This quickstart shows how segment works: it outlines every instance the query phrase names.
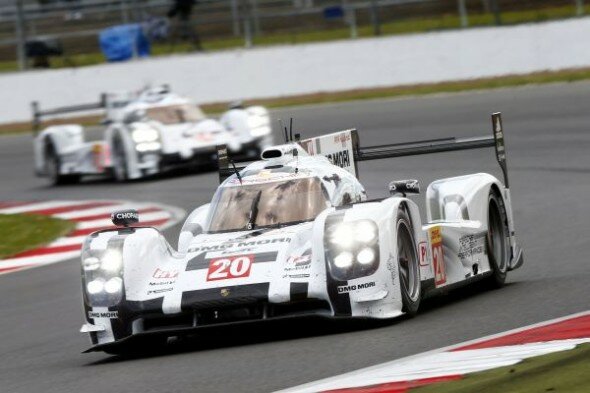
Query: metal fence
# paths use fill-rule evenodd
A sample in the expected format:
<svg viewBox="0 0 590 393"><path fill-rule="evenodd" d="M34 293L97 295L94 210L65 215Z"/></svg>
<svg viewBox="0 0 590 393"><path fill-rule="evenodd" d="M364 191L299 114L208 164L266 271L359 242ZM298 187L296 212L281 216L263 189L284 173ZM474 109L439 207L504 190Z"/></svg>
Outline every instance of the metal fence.
<svg viewBox="0 0 590 393"><path fill-rule="evenodd" d="M192 31L196 31L207 49L241 46L249 47L260 44L287 43L407 32L467 27L474 25L499 24L569 17L584 14L584 0L324 0L198 0L188 22ZM27 54L35 42L49 42L58 48L55 52L70 60L72 65L85 61L82 55L99 55L98 33L109 26L131 23L143 23L147 26L154 21L163 22L163 26L169 26L167 38L161 40L153 50L156 54L177 51L179 42L184 38L178 20L165 18L174 0L16 0L8 2L0 2L0 69L8 69L16 65L22 70L30 66Z"/></svg>

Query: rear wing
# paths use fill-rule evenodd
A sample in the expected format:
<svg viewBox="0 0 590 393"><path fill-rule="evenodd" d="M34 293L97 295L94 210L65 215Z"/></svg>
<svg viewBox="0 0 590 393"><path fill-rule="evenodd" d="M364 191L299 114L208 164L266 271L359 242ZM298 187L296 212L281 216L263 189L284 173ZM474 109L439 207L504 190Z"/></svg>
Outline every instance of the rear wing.
<svg viewBox="0 0 590 393"><path fill-rule="evenodd" d="M334 164L343 168L358 178L358 162L381 159L426 154L494 147L497 161L502 169L505 187L509 188L509 182L507 168L501 113L497 112L491 115L493 129L491 135L474 137L455 138L455 137L364 147L360 146L357 129L351 129L299 141L298 142L309 155L322 155L326 157ZM246 166L244 163L234 164L229 159L227 149L225 145L218 147L219 172L220 182Z"/></svg>
<svg viewBox="0 0 590 393"><path fill-rule="evenodd" d="M48 117L79 112L85 112L97 110L104 110L107 105L107 93L102 93L99 98L99 102L85 104L81 104L70 106L66 106L42 110L40 108L40 103L36 101L31 102L32 116L32 126L33 134L35 135L39 132L44 117Z"/></svg>

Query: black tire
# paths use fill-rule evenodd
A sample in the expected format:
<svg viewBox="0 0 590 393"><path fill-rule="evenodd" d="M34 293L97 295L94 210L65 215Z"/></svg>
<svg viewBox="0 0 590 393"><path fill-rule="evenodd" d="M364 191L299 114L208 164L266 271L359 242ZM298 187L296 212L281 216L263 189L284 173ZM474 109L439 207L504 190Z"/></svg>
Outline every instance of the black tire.
<svg viewBox="0 0 590 393"><path fill-rule="evenodd" d="M503 286L505 282L509 263L511 255L511 250L508 223L504 202L499 193L492 188L488 198L488 230L486 244L492 274L488 280L489 284L494 288L498 288Z"/></svg>
<svg viewBox="0 0 590 393"><path fill-rule="evenodd" d="M129 176L127 159L125 149L123 143L121 139L117 137L113 140L112 157L113 163L112 172L114 179L118 182L125 182L129 180Z"/></svg>
<svg viewBox="0 0 590 393"><path fill-rule="evenodd" d="M60 175L60 159L57 154L54 147L51 143L48 143L46 147L45 156L45 169L51 185L57 186L59 185L74 184L80 181L80 175Z"/></svg>
<svg viewBox="0 0 590 393"><path fill-rule="evenodd" d="M402 311L411 317L415 316L418 311L421 299L421 293L420 270L418 256L414 239L412 226L408 214L405 210L399 210L396 220L398 273L403 306Z"/></svg>

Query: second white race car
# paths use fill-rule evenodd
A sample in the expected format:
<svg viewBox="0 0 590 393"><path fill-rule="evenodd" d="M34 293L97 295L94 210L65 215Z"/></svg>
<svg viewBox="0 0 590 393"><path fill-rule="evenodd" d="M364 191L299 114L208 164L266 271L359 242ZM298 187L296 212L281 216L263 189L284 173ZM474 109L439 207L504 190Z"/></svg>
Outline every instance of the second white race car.
<svg viewBox="0 0 590 393"><path fill-rule="evenodd" d="M523 252L516 242L500 115L494 114L494 136L475 138L453 138L371 147L359 147L357 130L349 130L302 141L289 139L286 144L265 148L259 160L240 169L230 164L225 146L219 149L220 176L223 180L209 203L194 210L183 224L176 251L157 229L132 225L139 219L136 211L115 212L112 220L119 228L92 233L82 248L82 280L85 323L80 331L90 334L91 349L118 353L145 339L164 340L173 336L191 335L201 327L293 317L310 316L330 318L388 318L416 314L424 297L439 294L455 287L483 280L494 286L503 286L508 271L518 268L523 263ZM390 197L370 200L357 177L357 161L484 147L495 147L497 159L504 172L504 182L489 174L481 173L436 180L426 190L426 222L422 222L418 205L410 197L420 192L418 180L394 180L389 185Z"/></svg>
<svg viewBox="0 0 590 393"><path fill-rule="evenodd" d="M244 107L237 103L233 105L218 120L206 117L199 107L189 99L171 92L166 86L144 89L138 94L108 94L104 96L105 122L106 128L95 140L88 140L90 132L79 125L60 125L48 127L36 135L34 143L35 167L38 176L48 177L53 184L59 184L77 182L83 175L111 175L118 181L136 179L159 173L170 167L188 164L199 167L216 165L216 146L226 144L233 155L249 158L257 157L263 149L272 144L272 133L269 114L265 107L258 106ZM61 108L68 112L74 112L68 108ZM52 114L60 110L47 111Z"/></svg>

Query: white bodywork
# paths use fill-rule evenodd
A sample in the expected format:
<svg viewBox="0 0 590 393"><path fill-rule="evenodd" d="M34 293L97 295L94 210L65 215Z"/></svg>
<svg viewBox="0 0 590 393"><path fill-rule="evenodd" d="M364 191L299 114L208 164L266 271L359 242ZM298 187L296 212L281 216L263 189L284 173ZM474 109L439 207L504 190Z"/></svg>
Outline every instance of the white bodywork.
<svg viewBox="0 0 590 393"><path fill-rule="evenodd" d="M405 211L411 222L414 246L418 256L421 296L435 294L449 287L489 276L491 268L485 241L488 228L487 208L490 190L497 189L508 211L511 242L516 248L509 195L499 179L484 173L438 180L429 185L426 193L428 222L422 224L418 205L406 196L396 195L380 200L368 201L364 189L354 174L357 170L344 152L352 152L351 131L345 131L311 140L273 147L263 153L263 157L275 157L253 163L224 181L219 187L211 203L195 209L188 217L180 233L177 252L155 228L144 228L99 232L88 237L82 252L83 268L92 265L82 281L86 289L97 279L107 283L110 278L100 276L99 260L104 264L106 253L119 253L119 270L114 275L123 280L124 295L119 302L106 305L92 301L92 295L85 291L86 324L82 331L89 332L95 349L151 331L148 313L177 318L189 314L187 329L217 322L209 319L208 309L222 323L224 304L265 304L260 319L270 318L289 305L313 301L315 306L305 311L328 317L356 317L391 318L403 314L397 246L397 218L400 211ZM276 227L243 227L238 230L212 230L232 225L216 221L218 207L222 207L226 192L246 193L259 186L271 187L276 199L265 201L261 210L270 217L275 212L292 216L279 202L298 188L280 188L301 181L320 182L325 194L325 204L312 219ZM377 251L364 273L343 279L331 253L333 233L342 225L359 230L364 224L366 228L355 236L376 237L360 247L374 247ZM310 192L308 200L291 209L302 210L315 203ZM258 205L262 199L259 192L255 215L260 216ZM242 203L234 198L231 206ZM136 315L130 321L126 315Z"/></svg>
<svg viewBox="0 0 590 393"><path fill-rule="evenodd" d="M107 174L123 168L124 179L135 179L160 172L164 166L193 162L198 165L209 165L215 162L216 145L226 144L234 154L241 154L251 159L258 156L261 151L272 144L272 136L269 112L263 107L257 106L231 109L222 115L220 120L206 118L202 111L189 99L170 92L167 88L151 88L137 94L127 93L107 94L105 123L109 124L99 141L86 141L83 128L78 125L65 125L48 127L36 136L34 144L36 174L40 176L52 175L49 165L48 155L53 153L57 158L57 172L59 176L67 176Z"/></svg>

